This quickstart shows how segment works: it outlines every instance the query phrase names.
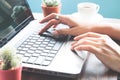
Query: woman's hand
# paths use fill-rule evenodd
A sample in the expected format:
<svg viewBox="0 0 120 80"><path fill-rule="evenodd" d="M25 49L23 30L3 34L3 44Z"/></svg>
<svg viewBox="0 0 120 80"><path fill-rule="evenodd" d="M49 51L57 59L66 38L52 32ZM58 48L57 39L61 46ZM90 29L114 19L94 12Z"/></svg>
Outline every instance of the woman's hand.
<svg viewBox="0 0 120 80"><path fill-rule="evenodd" d="M75 36L89 31L90 30L87 26L86 28L86 25L78 23L72 19L72 17L71 16L56 14L57 13L53 13L49 15L39 22L41 23L48 22L46 26L42 29L40 29L42 30L38 33L41 34L51 27L52 26L53 27L57 27L57 25L61 23L69 26L71 28L68 28L57 30L53 33L56 35L66 35L66 34Z"/></svg>
<svg viewBox="0 0 120 80"><path fill-rule="evenodd" d="M74 38L75 41L72 45L72 49L75 50L85 50L90 52L96 55L96 57L100 60L107 66L111 69L116 71L120 72L120 46L115 43L109 36L102 34L95 33L91 32L89 32L78 36Z"/></svg>

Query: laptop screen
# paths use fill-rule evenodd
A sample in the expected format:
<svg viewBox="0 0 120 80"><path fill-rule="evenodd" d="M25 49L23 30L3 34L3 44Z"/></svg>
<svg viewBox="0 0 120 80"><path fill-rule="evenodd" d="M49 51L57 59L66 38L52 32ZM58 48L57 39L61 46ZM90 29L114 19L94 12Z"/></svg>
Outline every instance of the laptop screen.
<svg viewBox="0 0 120 80"><path fill-rule="evenodd" d="M6 43L16 34L23 28L32 20L34 19L31 12L30 7L29 7L27 2L25 1L27 0L0 0L0 47L1 47Z"/></svg>

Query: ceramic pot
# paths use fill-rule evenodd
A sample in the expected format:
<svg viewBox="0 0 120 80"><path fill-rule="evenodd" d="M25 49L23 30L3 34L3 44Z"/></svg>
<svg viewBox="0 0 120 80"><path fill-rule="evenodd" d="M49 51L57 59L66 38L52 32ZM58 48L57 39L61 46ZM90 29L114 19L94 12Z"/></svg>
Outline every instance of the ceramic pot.
<svg viewBox="0 0 120 80"><path fill-rule="evenodd" d="M41 5L44 17L52 13L60 13L61 11L61 5L54 7L46 7L45 5Z"/></svg>
<svg viewBox="0 0 120 80"><path fill-rule="evenodd" d="M9 70L0 70L0 80L21 80L22 72L22 67L21 66L15 69Z"/></svg>

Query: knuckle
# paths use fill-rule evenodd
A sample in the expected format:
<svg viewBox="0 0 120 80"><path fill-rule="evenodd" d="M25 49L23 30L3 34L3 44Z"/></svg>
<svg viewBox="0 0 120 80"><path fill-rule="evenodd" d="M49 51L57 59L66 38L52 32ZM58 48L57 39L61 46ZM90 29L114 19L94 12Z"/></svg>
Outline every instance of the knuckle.
<svg viewBox="0 0 120 80"><path fill-rule="evenodd" d="M92 35L94 33L92 32L87 32L86 34L88 37Z"/></svg>
<svg viewBox="0 0 120 80"><path fill-rule="evenodd" d="M79 42L82 44L87 44L88 42L88 41L84 39Z"/></svg>
<svg viewBox="0 0 120 80"><path fill-rule="evenodd" d="M55 13L51 13L52 16L53 14L53 16L57 14Z"/></svg>
<svg viewBox="0 0 120 80"><path fill-rule="evenodd" d="M56 21L53 19L49 22L54 23Z"/></svg>

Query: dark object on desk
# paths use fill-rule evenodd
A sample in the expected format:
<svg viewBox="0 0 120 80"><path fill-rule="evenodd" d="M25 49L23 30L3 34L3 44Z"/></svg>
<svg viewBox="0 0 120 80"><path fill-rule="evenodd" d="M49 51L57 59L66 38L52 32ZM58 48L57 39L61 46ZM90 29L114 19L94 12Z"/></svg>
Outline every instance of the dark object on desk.
<svg viewBox="0 0 120 80"><path fill-rule="evenodd" d="M120 80L120 73L118 73L117 78L117 80Z"/></svg>

